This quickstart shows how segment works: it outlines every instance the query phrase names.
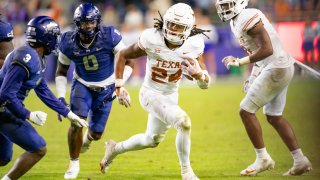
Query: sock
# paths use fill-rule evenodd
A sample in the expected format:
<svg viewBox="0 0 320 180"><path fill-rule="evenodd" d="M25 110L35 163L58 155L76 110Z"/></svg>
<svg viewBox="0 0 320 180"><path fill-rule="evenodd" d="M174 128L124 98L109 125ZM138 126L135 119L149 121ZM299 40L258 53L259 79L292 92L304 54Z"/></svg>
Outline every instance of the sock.
<svg viewBox="0 0 320 180"><path fill-rule="evenodd" d="M89 130L87 130L84 135L83 138L83 144L88 143L92 143L90 142L94 140L88 131Z"/></svg>
<svg viewBox="0 0 320 180"><path fill-rule="evenodd" d="M265 147L264 148L258 149L255 148L256 156L257 160L259 157L260 159L263 158L269 158L270 156L267 151Z"/></svg>
<svg viewBox="0 0 320 180"><path fill-rule="evenodd" d="M290 152L293 158L293 159L295 162L301 160L304 156L301 149L299 148Z"/></svg>
<svg viewBox="0 0 320 180"><path fill-rule="evenodd" d="M123 153L129 151L139 150L154 146L153 145L153 141L145 134L141 133L142 134L138 134L134 135L128 139L124 141L117 143L115 147L115 152L121 154L119 153Z"/></svg>
<svg viewBox="0 0 320 180"><path fill-rule="evenodd" d="M1 180L11 180L10 176L9 178L8 175L4 175L6 176L3 176Z"/></svg>
<svg viewBox="0 0 320 180"><path fill-rule="evenodd" d="M181 174L184 174L189 172L193 172L192 168L191 168L190 164L188 165L181 166Z"/></svg>
<svg viewBox="0 0 320 180"><path fill-rule="evenodd" d="M180 164L182 167L185 166L190 166L190 159L189 159L191 143L189 132L190 131L181 130L183 129L179 129L177 130L176 143L176 147L179 159Z"/></svg>

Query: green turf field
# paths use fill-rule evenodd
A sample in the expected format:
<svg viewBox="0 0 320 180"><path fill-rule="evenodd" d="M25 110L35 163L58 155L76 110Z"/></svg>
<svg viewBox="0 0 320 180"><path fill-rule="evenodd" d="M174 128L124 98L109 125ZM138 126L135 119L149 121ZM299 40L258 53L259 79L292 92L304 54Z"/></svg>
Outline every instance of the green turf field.
<svg viewBox="0 0 320 180"><path fill-rule="evenodd" d="M252 178L238 176L241 170L254 161L255 155L244 128L238 115L240 101L244 95L241 91L241 80L220 80L207 90L201 90L195 87L185 87L180 89L180 105L192 119L192 137L191 162L194 170L200 179L250 179ZM144 132L147 120L147 113L140 107L137 88L128 88L131 94L132 102L132 107L128 109L119 105L115 100L103 139L92 144L91 149L80 157L81 169L78 179L116 179L120 180L133 179L157 180L170 179L180 179L180 171L175 146L175 129L171 129L168 133L165 140L157 148L127 153L117 157L107 174L101 174L99 170L99 163L104 153L104 142L111 138L117 141L123 140L136 133ZM262 125L265 143L270 154L276 162L275 169L258 175L257 179L320 179L320 85L319 81L295 78L289 89L285 114L286 118L291 122L303 151L309 158L313 164L313 171L301 177L282 178L281 174L289 169L292 164L291 156L273 128L268 124L260 111L258 116ZM32 92L25 104L30 110L42 110L48 112L48 120L44 127L37 127L37 129L47 142L47 155L26 174L21 179L31 180L62 179L69 163L67 141L67 130L70 124L66 118L61 124L56 118L56 113L45 107ZM5 167L0 168L0 178L9 170L17 156L23 152L19 147L15 146L13 161Z"/></svg>

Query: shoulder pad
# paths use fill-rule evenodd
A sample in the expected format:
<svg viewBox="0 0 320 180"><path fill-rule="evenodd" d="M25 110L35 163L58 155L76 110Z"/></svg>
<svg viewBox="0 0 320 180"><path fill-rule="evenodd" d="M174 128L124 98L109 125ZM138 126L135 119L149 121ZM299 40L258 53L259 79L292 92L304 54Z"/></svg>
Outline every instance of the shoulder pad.
<svg viewBox="0 0 320 180"><path fill-rule="evenodd" d="M237 24L239 24L241 30L245 32L249 30L260 21L261 18L260 15L261 12L257 9L249 8L250 9L245 9L241 12L237 18Z"/></svg>
<svg viewBox="0 0 320 180"><path fill-rule="evenodd" d="M100 35L105 41L109 41L111 40L113 46L116 46L122 39L121 33L120 32L116 27L112 26L100 26Z"/></svg>
<svg viewBox="0 0 320 180"><path fill-rule="evenodd" d="M76 32L72 31L67 31L69 32L66 32L61 35L61 39L59 45L59 49L58 47L59 51L60 51L65 54L70 54L67 52L73 52L72 48L74 47Z"/></svg>
<svg viewBox="0 0 320 180"><path fill-rule="evenodd" d="M28 46L22 46L14 51L13 54L12 61L13 59L12 64L16 64L20 65L25 68L28 72L29 73L37 70L39 66L40 61L39 56L36 51L32 48Z"/></svg>
<svg viewBox="0 0 320 180"><path fill-rule="evenodd" d="M150 45L159 44L163 38L162 33L158 30L154 28L151 28L144 30L141 34L139 38L139 46L142 46L144 48L150 47Z"/></svg>

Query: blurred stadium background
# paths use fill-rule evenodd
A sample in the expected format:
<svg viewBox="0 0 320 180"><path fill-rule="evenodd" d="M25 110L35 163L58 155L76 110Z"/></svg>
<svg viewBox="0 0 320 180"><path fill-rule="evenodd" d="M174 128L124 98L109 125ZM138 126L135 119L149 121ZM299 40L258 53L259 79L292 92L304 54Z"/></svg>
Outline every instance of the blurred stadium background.
<svg viewBox="0 0 320 180"><path fill-rule="evenodd" d="M102 16L102 24L117 26L122 33L124 42L129 45L137 40L142 30L153 26L153 18L158 17L158 11L163 15L169 6L174 3L181 2L187 3L193 7L196 17L196 23L198 27L212 30L208 35L210 39L204 38L206 42L206 46L204 55L209 72L214 77L218 77L231 74L236 76L240 75L247 76L249 68L236 69L227 70L220 61L223 57L231 54L237 57L242 57L244 53L234 38L230 30L228 23L222 23L217 14L214 4L215 0L94 0L88 1L58 0L0 0L0 10L2 17L14 25L14 43L15 47L21 46L25 41L24 33L28 20L37 15L47 15L52 17L58 22L61 27L63 32L73 29L73 13L75 8L82 2L92 2L100 9ZM319 51L320 41L318 42L320 34L320 0L249 0L249 7L253 7L258 8L264 12L273 23L279 33L285 48L293 57L308 64L316 69L320 69L319 60ZM145 59L143 58L136 62L135 69L130 82L133 85L139 85L144 74ZM55 56L50 56L46 72L46 76L49 81L53 81L57 62ZM313 41L314 48L305 50L301 49L304 41ZM311 21L311 28L305 25L307 21ZM72 75L72 67L68 76L70 81Z"/></svg>
<svg viewBox="0 0 320 180"><path fill-rule="evenodd" d="M0 0L0 9L1 17L14 25L14 46L18 47L24 43L24 33L27 21L37 15L48 15L55 18L65 32L73 28L72 19L74 10L81 2L92 2L99 7L102 14L103 24L114 25L121 30L124 41L128 44L137 41L140 33L144 28L153 27L153 18L158 17L157 11L163 14L172 3L183 2L190 4L194 9L196 16L196 24L203 29L211 29L210 39L206 41L205 59L211 76L216 78L216 82L206 91L200 90L196 86L184 85L180 93L180 103L182 108L186 110L193 121L191 162L195 171L201 179L248 179L239 176L239 171L245 167L254 160L254 152L238 114L239 104L244 95L241 91L242 82L248 75L250 67L236 68L229 71L221 64L221 59L226 55L243 56L244 52L237 44L230 31L229 24L221 22L217 15L213 1L209 0L103 0L83 1L61 0ZM138 89L144 76L145 58L136 62L134 73L130 79L128 88L132 98L132 106L129 110L122 107L115 102L109 119L104 137L93 145L87 153L81 156L81 171L78 179L143 179L147 180L180 179L179 166L174 144L175 136L175 129L170 130L165 140L158 148L125 154L117 159L112 165L110 173L106 175L100 175L98 164L104 152L104 141L108 139L123 140L134 134L145 130L147 115L139 105L138 96ZM316 0L249 0L249 7L256 7L266 13L277 29L287 51L297 59L319 70L319 54L316 48L320 34L320 2ZM314 170L310 173L302 177L294 177L289 179L311 179L316 180L320 178L320 110L320 83L308 77L297 69L296 75L289 89L286 108L284 112L296 131L297 138L305 153L312 161ZM32 92L24 103L31 110L42 110L48 113L48 121L44 127L36 127L39 132L47 140L48 152L44 159L21 179L41 180L46 179L62 179L68 163L67 130L70 124L66 119L60 124L56 118L56 113L46 107ZM276 169L259 175L259 180L270 179L286 179L281 176L292 164L291 156L272 127L266 121L260 111L258 115L262 124L266 144L270 153L276 161ZM50 55L46 71L46 77L49 82L53 82L56 66L56 56ZM22 150L15 145L13 161L8 165L0 168L0 178L6 173ZM309 39L314 45L314 49L306 52L301 48L303 41ZM311 20L311 28L305 28L306 22ZM69 70L69 80L73 72ZM56 87L50 86L53 91Z"/></svg>

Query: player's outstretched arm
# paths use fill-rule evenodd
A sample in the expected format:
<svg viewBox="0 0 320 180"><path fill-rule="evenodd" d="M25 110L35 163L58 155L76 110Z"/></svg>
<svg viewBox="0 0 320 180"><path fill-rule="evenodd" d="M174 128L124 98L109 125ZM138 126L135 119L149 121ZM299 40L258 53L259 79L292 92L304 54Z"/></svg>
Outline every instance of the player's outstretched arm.
<svg viewBox="0 0 320 180"><path fill-rule="evenodd" d="M127 90L123 87L125 82L123 78L124 70L127 63L127 59L134 59L146 55L145 51L139 47L138 43L134 43L118 52L115 57L115 73L116 81L115 79L116 95L118 100L120 104L125 106L126 107L130 107L131 105L131 101L130 96Z"/></svg>

